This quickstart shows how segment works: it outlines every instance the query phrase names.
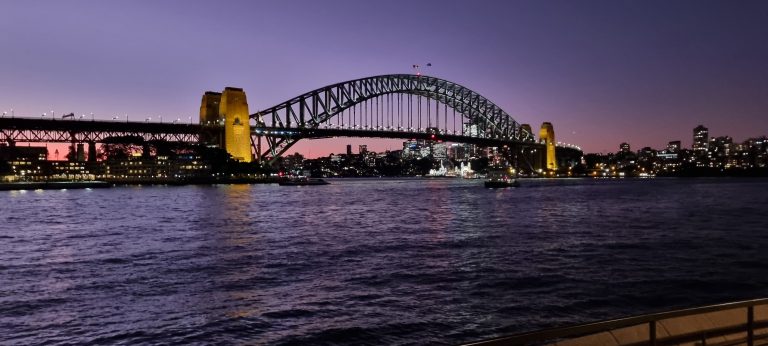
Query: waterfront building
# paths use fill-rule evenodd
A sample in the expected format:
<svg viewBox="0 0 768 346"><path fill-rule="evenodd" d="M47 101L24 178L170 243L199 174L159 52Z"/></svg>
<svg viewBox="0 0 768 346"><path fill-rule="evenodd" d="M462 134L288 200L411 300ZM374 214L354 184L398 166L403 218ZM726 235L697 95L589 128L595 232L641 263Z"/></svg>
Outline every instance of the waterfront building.
<svg viewBox="0 0 768 346"><path fill-rule="evenodd" d="M447 154L449 159L457 161L465 161L469 159L467 147L466 145L456 143L452 143L447 150Z"/></svg>
<svg viewBox="0 0 768 346"><path fill-rule="evenodd" d="M29 146L17 146L13 145L9 146L3 143L4 144L0 144L0 160L7 161L25 161L34 162L47 160L48 152L47 147Z"/></svg>
<svg viewBox="0 0 768 346"><path fill-rule="evenodd" d="M710 162L710 167L717 167L724 168L730 167L729 159L732 155L733 147L733 141L731 137L727 136L722 136L718 137L714 137L710 139L708 147L708 155Z"/></svg>
<svg viewBox="0 0 768 346"><path fill-rule="evenodd" d="M97 174L97 178L101 178L110 180L141 181L152 181L165 180L172 181L176 179L201 178L210 177L212 169L210 164L197 155L188 154L178 156L172 160L165 156L133 156L123 160L112 160L104 162L102 171Z"/></svg>
<svg viewBox="0 0 768 346"><path fill-rule="evenodd" d="M96 175L94 173L94 169L98 169L96 166L82 161L51 161L50 164L52 176L50 177L54 180L95 180Z"/></svg>
<svg viewBox="0 0 768 346"><path fill-rule="evenodd" d="M662 160L664 161L668 161L677 160L679 155L677 151L673 151L668 148L667 149L659 151L656 156Z"/></svg>
<svg viewBox="0 0 768 346"><path fill-rule="evenodd" d="M432 143L431 153L434 159L437 160L446 160L448 157L448 151L446 143L442 142Z"/></svg>
<svg viewBox="0 0 768 346"><path fill-rule="evenodd" d="M42 180L47 174L46 163L48 152L47 147L5 145L3 143L0 147L0 162L6 172L0 172L3 177L2 181L31 180Z"/></svg>
<svg viewBox="0 0 768 346"><path fill-rule="evenodd" d="M305 160L302 154L296 153L290 155L286 155L282 157L281 164L282 168L286 171L293 172L301 172L304 168L304 162Z"/></svg>
<svg viewBox="0 0 768 346"><path fill-rule="evenodd" d="M741 146L742 152L742 160L743 168L755 168L768 167L768 138L764 137L751 138L743 142Z"/></svg>
<svg viewBox="0 0 768 346"><path fill-rule="evenodd" d="M403 142L403 147L402 152L403 158L410 159L417 159L429 157L432 153L432 150L430 141L423 140L419 139L412 139L407 141Z"/></svg>
<svg viewBox="0 0 768 346"><path fill-rule="evenodd" d="M697 156L706 156L707 153L709 136L708 129L702 125L700 125L693 129L693 143L692 148L694 152Z"/></svg>

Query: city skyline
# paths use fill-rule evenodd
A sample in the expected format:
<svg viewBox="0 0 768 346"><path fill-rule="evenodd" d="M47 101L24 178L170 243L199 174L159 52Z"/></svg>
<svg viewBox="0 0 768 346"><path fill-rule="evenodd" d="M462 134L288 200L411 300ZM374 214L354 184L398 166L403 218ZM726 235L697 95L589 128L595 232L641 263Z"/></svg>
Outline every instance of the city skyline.
<svg viewBox="0 0 768 346"><path fill-rule="evenodd" d="M201 92L232 86L247 90L251 113L277 104L301 93L336 82L385 73L413 73L412 64L421 64L420 72L458 82L487 97L519 121L537 128L545 121L553 123L557 140L581 146L585 152L614 152L619 142L629 142L635 147L661 147L670 140L681 140L690 147L690 128L705 123L713 136L756 137L768 133L768 70L762 65L768 56L768 47L761 42L768 32L764 22L768 8L764 2L687 2L663 3L600 2L494 3L435 2L370 4L340 1L304 4L228 2L224 5L195 2L162 2L107 3L80 1L68 3L42 2L2 2L0 9L7 14L0 26L8 34L0 38L0 76L0 110L30 117L55 111L57 116L72 112L102 119L128 115L130 120L196 118ZM363 138L342 138L299 142L293 149L311 158L342 151L346 144L366 144L373 150L397 150L400 141Z"/></svg>

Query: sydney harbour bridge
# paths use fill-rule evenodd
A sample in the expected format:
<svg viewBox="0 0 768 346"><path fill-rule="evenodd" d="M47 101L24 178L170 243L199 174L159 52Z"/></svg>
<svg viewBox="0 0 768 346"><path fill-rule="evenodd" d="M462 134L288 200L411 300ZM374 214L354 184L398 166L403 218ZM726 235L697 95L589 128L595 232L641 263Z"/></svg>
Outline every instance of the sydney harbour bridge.
<svg viewBox="0 0 768 346"><path fill-rule="evenodd" d="M364 137L427 140L472 144L484 147L502 147L512 152L527 150L540 153L544 169L556 169L554 132L551 124L544 122L536 140L529 125L521 124L494 103L476 92L454 82L424 75L396 74L369 77L334 84L310 91L268 108L250 114L244 90L236 88L226 88L222 93L207 92L203 95L199 123L163 123L144 121L90 121L71 117L67 119L43 118L11 118L6 115L0 118L0 141L8 144L38 142L85 143L89 144L89 153L95 152L95 144L116 137L139 137L146 141L160 141L213 144L222 147L238 161L272 163L300 140L336 137Z"/></svg>

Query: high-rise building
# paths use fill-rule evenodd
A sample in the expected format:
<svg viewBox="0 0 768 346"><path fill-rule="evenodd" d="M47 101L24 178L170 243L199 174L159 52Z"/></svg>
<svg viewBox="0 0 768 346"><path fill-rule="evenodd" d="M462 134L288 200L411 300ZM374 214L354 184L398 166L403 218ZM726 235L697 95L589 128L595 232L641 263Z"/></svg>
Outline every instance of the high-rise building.
<svg viewBox="0 0 768 346"><path fill-rule="evenodd" d="M710 163L715 166L721 166L719 167L727 166L729 159L732 154L733 150L733 139L728 136L722 136L720 137L714 137L710 139L709 144L708 150L708 155L710 159Z"/></svg>
<svg viewBox="0 0 768 346"><path fill-rule="evenodd" d="M677 140L679 141L672 141L668 142L667 149L667 151L672 152L678 152L681 148L681 141Z"/></svg>
<svg viewBox="0 0 768 346"><path fill-rule="evenodd" d="M402 157L408 159L425 157L429 155L429 148L425 140L412 139L404 142L403 143Z"/></svg>
<svg viewBox="0 0 768 346"><path fill-rule="evenodd" d="M621 153L627 153L631 152L630 144L625 142L624 142L620 144L619 148Z"/></svg>
<svg viewBox="0 0 768 346"><path fill-rule="evenodd" d="M467 154L466 145L456 143L452 143L448 149L448 158L453 160L460 161L465 160L469 158Z"/></svg>
<svg viewBox="0 0 768 346"><path fill-rule="evenodd" d="M359 153L360 155L364 155L367 154L368 150L367 149L367 145L359 145Z"/></svg>
<svg viewBox="0 0 768 346"><path fill-rule="evenodd" d="M347 144L346 149L346 154L349 156L353 155L352 154L352 146L351 144Z"/></svg>
<svg viewBox="0 0 768 346"><path fill-rule="evenodd" d="M693 129L693 144L692 148L694 152L697 156L704 156L707 154L709 137L708 133L708 129L702 125L700 125Z"/></svg>
<svg viewBox="0 0 768 346"><path fill-rule="evenodd" d="M431 146L431 153L434 159L439 160L443 160L448 158L448 147L447 147L445 142L438 142L436 143L432 143Z"/></svg>

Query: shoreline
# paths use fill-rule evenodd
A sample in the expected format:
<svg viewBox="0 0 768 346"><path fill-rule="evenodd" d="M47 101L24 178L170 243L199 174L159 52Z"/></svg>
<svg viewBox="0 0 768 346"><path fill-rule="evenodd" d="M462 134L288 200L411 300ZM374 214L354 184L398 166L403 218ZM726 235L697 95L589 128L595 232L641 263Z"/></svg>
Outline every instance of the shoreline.
<svg viewBox="0 0 768 346"><path fill-rule="evenodd" d="M242 178L224 179L226 180L202 178L204 179L170 180L172 179L142 179L120 180L73 181L21 182L6 182L0 183L0 191L27 190L44 190L67 189L106 188L121 186L150 185L161 185L174 186L197 185L236 184L267 184L278 183L279 179L260 179Z"/></svg>
<svg viewBox="0 0 768 346"><path fill-rule="evenodd" d="M108 188L113 185L104 181L77 181L73 182L65 181L55 181L53 182L20 182L0 183L0 191L27 190L38 190L67 189L103 188Z"/></svg>

